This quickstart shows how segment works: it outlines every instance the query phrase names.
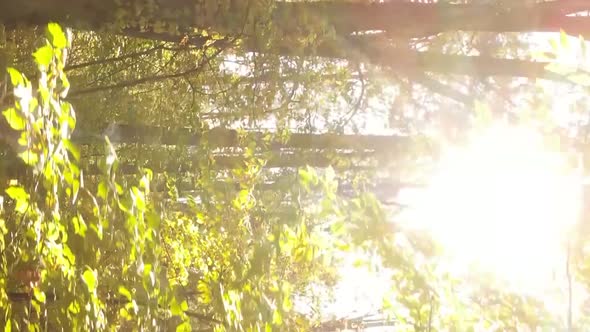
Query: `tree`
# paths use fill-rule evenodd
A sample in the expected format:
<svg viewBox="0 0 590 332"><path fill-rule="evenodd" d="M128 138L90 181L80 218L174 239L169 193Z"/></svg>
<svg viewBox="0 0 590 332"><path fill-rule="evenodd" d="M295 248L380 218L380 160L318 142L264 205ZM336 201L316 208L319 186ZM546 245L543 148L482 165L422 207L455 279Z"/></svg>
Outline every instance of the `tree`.
<svg viewBox="0 0 590 332"><path fill-rule="evenodd" d="M294 183L274 194L255 194L253 189L261 180L254 156L233 174L241 185L223 193L217 191L210 173L200 174L201 204L189 199L188 209L177 209L179 199L173 185L169 186L168 200L157 201L150 193L151 171L145 170L135 179L124 179L118 174L119 162L113 145L106 140L106 156L95 178L84 184L80 150L71 140L76 121L72 106L60 98L69 84L63 72L64 49L69 42L58 24L49 24L47 42L34 55L40 71L38 88L33 90L30 82L19 72L11 68L9 72L15 91L14 105L2 113L13 130L29 138L18 142L24 151L19 157L34 176L32 184L13 180L5 191L9 202L2 212L2 249L4 253L0 266L9 281L0 291L3 325L20 329L26 326L100 330L116 326L150 330L168 325L180 329L190 327L244 329L285 326L291 329L305 329L309 323L292 310L294 293L304 291L311 281L329 284L334 279L330 266L323 263L329 259L337 237L325 238L318 226L326 216L293 208L319 187L331 194L321 199L324 213L349 210L347 206L333 195L336 185L333 172L321 176L310 170L300 172ZM288 214L269 211L286 202ZM361 205L371 202L365 198Z"/></svg>
<svg viewBox="0 0 590 332"><path fill-rule="evenodd" d="M558 31L562 29L584 35L587 31L587 19L580 17L570 17L566 15L582 12L589 9L588 4L580 0L562 0L549 2L513 4L505 7L489 4L445 4L391 1L382 3L326 1L320 2L273 2L270 17L273 27L284 33L296 32L303 26L327 25L337 33L346 35L354 32L374 30L381 30L410 37L421 37L443 32L461 30L503 32ZM36 2L30 4L12 3L4 4L0 18L6 25L27 24L37 25L57 21L79 28L99 30L113 25L131 28L141 27L156 30L158 26L186 28L212 28L224 33L241 31L240 23L262 21L255 15L259 9L255 4L248 5L235 2L222 3L205 1L196 3L185 0L170 2L156 2L138 1L121 5L113 1L88 0L81 2L65 0L60 4ZM233 18L243 18L236 24L229 21Z"/></svg>
<svg viewBox="0 0 590 332"><path fill-rule="evenodd" d="M391 2L379 3L315 2L310 3L290 2L275 3L268 19L262 9L235 3L227 5L205 2L196 5L183 1L155 3L136 2L128 6L119 6L115 3L86 1L69 3L63 7L36 3L23 8L19 3L6 4L0 21L8 25L20 24L41 24L51 21L59 21L76 27L96 30L113 29L128 35L180 43L183 38L183 30L195 28L216 30L228 35L240 35L240 31L246 31L246 49L256 51L269 51L260 47L261 37L247 38L251 28L255 34L256 26L267 19L272 21L270 35L275 51L284 54L303 54L359 60L367 59L374 64L406 71L428 71L474 75L503 75L538 78L560 78L544 71L545 64L508 60L410 52L403 47L391 48L385 38L375 43L366 36L350 38L351 33L376 30L386 31L387 38L397 33L412 37L420 37L447 31L482 31L505 32L556 31L563 29L575 35L585 35L588 23L586 17L571 17L565 15L588 10L588 4L574 0L566 0L532 5L521 4L506 8L490 5L467 4L463 5L449 5ZM327 35L318 37L323 43L302 51L296 39L305 37L323 25L335 31L335 36ZM230 42L223 37L213 38L189 33L185 35L190 44L200 47L206 44L223 44ZM135 84L166 78L161 76L145 78ZM188 74L193 71L168 75L167 79ZM167 26L173 28L171 33L155 26ZM235 23L234 17L245 17L247 20L237 20L241 25ZM121 83L111 88L125 87L126 83ZM132 15L132 11L139 11L139 17ZM167 12L175 15L160 15ZM307 27L299 32L301 26Z"/></svg>

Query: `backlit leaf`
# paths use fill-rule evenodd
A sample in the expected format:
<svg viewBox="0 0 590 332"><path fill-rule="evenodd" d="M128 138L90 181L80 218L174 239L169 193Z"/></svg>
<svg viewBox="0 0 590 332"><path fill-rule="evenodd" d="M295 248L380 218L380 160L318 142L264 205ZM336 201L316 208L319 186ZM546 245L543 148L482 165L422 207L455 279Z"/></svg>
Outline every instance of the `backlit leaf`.
<svg viewBox="0 0 590 332"><path fill-rule="evenodd" d="M129 301L131 301L132 297L131 293L127 288L123 286L119 286L118 290L119 294L123 296Z"/></svg>
<svg viewBox="0 0 590 332"><path fill-rule="evenodd" d="M47 31L51 41L52 45L57 48L65 48L67 45L67 40L64 32L59 24L55 23L49 23L47 27Z"/></svg>
<svg viewBox="0 0 590 332"><path fill-rule="evenodd" d="M35 288L34 291L34 296L37 301L41 303L45 303L46 301L46 296L44 292Z"/></svg>
<svg viewBox="0 0 590 332"><path fill-rule="evenodd" d="M7 71L11 79L11 81L12 85L16 87L17 86L23 84L24 82L22 74L17 70L13 68L9 67L8 66Z"/></svg>
<svg viewBox="0 0 590 332"><path fill-rule="evenodd" d="M63 143L65 148L70 152L75 160L78 161L80 160L80 155L81 155L79 147L74 143L67 139L65 139L61 142Z"/></svg>
<svg viewBox="0 0 590 332"><path fill-rule="evenodd" d="M188 332L192 331L191 325L190 322L186 321L180 324L176 327L176 332Z"/></svg>
<svg viewBox="0 0 590 332"><path fill-rule="evenodd" d="M28 150L29 151L26 151L19 153L19 156L26 164L31 166L37 164L39 160L39 158L38 154L32 151Z"/></svg>
<svg viewBox="0 0 590 332"><path fill-rule="evenodd" d="M24 118L15 108L11 107L2 112L4 113L3 114L11 128L15 129L16 130L24 130L26 126L26 122Z"/></svg>
<svg viewBox="0 0 590 332"><path fill-rule="evenodd" d="M36 63L41 66L47 66L51 63L53 55L53 49L50 45L46 45L36 50L33 55Z"/></svg>
<svg viewBox="0 0 590 332"><path fill-rule="evenodd" d="M23 187L17 186L11 186L5 190L9 197L15 200L28 200L29 196Z"/></svg>
<svg viewBox="0 0 590 332"><path fill-rule="evenodd" d="M86 269L82 276L82 279L87 286L88 290L92 293L96 290L97 283L97 279L96 272L90 269Z"/></svg>

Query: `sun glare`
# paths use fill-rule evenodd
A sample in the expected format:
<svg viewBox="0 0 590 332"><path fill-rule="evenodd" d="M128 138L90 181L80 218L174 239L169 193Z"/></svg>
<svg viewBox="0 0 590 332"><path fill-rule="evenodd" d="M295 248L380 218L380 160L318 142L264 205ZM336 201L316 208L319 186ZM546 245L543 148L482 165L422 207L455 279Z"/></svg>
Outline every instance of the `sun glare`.
<svg viewBox="0 0 590 332"><path fill-rule="evenodd" d="M497 124L475 134L466 146L447 148L438 168L427 188L400 192L399 200L409 206L402 218L405 227L430 233L443 249L443 254L436 263L455 277L479 280L480 275L493 276L507 289L534 296L545 303L548 309L558 312L567 306L565 268L568 231L577 220L580 208L582 179L566 154L548 145L542 135L534 129ZM327 312L355 314L366 312L380 304L381 296L388 285L388 275L346 266L341 269L343 279L336 292L336 302L329 306ZM352 313L346 310L351 307L356 308ZM575 298L576 304L582 299Z"/></svg>
<svg viewBox="0 0 590 332"><path fill-rule="evenodd" d="M524 291L541 292L547 285L547 281L565 265L564 254L564 238L568 227L576 221L580 198L580 180L568 165L564 154L548 148L540 134L533 129L495 125L472 138L471 143L465 146L448 150L436 175L418 203L414 204L412 221L419 227L429 230L445 249L452 262L453 269L463 273L470 273L474 269L494 274Z"/></svg>

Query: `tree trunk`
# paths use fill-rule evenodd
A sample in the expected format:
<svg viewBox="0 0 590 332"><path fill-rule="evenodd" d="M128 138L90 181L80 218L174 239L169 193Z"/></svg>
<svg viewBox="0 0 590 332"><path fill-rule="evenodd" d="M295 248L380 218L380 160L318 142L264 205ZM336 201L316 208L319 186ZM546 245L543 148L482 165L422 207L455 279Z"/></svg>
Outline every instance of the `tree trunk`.
<svg viewBox="0 0 590 332"><path fill-rule="evenodd" d="M438 32L452 30L533 31L557 31L561 27L576 33L585 34L590 30L590 17L567 17L563 15L590 8L590 2L577 0L562 0L528 6L520 5L501 10L502 14L498 14L498 8L487 5L453 5L389 2L372 4L324 1L316 2L276 2L273 14L273 26L284 35L302 33L292 30L302 26L301 20L319 20L343 35L358 30L386 30L390 33L403 30L407 34L421 35L426 30ZM119 6L115 0L31 0L26 1L0 1L0 21L9 24L40 24L51 20L61 21L74 27L94 29L113 29L128 35L178 43L181 38L177 31L186 27L199 26L239 33L235 20L229 19L249 10L231 0L227 8L220 5L215 8L205 8L191 0L155 1L157 9L147 6L146 0L129 1ZM245 49L254 52L276 52L281 55L300 56L314 56L367 62L406 74L425 72L481 76L508 76L565 80L562 76L545 71L546 63L541 63L481 56L463 56L411 51L392 47L385 38L363 37L342 37L305 49L286 39L270 49L263 48L264 41L249 39L246 32ZM73 90L72 94L82 94L140 84L169 78L164 75L135 81L121 82L112 86L96 87L83 90ZM192 44L203 46L207 38L196 36L189 39ZM149 24L172 27L175 29L157 29ZM222 40L215 43L222 48L227 41ZM309 22L306 27L313 29L313 22ZM170 77L183 76L183 72Z"/></svg>
<svg viewBox="0 0 590 332"><path fill-rule="evenodd" d="M292 30L303 24L323 24L331 26L339 35L365 31L386 31L390 34L400 35L408 37L421 37L449 31L528 32L532 31L545 32L558 32L562 29L573 34L590 35L590 19L586 17L566 17L565 15L590 9L590 3L582 0L567 0L542 3L519 3L501 6L486 4L455 4L404 2L397 1L383 2L352 2L340 1L292 2L280 2L275 9L273 22Z"/></svg>
<svg viewBox="0 0 590 332"><path fill-rule="evenodd" d="M204 133L196 132L188 128L179 128L171 129L162 127L128 124L110 124L103 133L114 143L197 146L204 140L211 148L228 147L241 147L239 134L235 129L214 128ZM416 138L404 136L372 135L347 135L325 134L308 134L292 133L286 142L280 142L277 138L268 142L270 148L313 149L336 149L367 150L386 149L390 151L397 151L410 143ZM81 144L89 144L101 142L103 135L94 133L81 133L75 132L73 140ZM263 144L264 138L267 134L263 132L248 132L247 136Z"/></svg>
<svg viewBox="0 0 590 332"><path fill-rule="evenodd" d="M290 43L284 43L270 50L261 50L256 42L246 41L244 46L248 52L272 52L278 55L291 56L315 56L321 58L349 60L354 63L361 62L377 65L401 74L413 76L417 73L428 72L453 75L463 75L481 77L497 76L516 77L535 79L546 79L561 82L568 82L567 77L545 70L549 62L537 62L515 59L505 59L488 56L476 56L452 55L435 52L422 52L393 47L387 39L379 37L350 37L324 42L312 47L302 48L293 47ZM134 32L134 37L171 42L176 42L179 37L170 33ZM82 90L72 90L74 96L117 88L124 83L119 83L111 86L93 87ZM135 82L124 82L125 87L150 82L144 78ZM189 43L193 43L198 46L204 44L201 36L189 39ZM220 47L228 47L222 41L215 44ZM162 77L154 77L156 81Z"/></svg>
<svg viewBox="0 0 590 332"><path fill-rule="evenodd" d="M344 59L354 62L365 62L380 66L401 73L413 75L414 73L429 72L444 74L473 76L477 77L500 76L519 77L535 79L539 78L557 81L567 82L567 78L562 75L550 72L545 69L549 64L545 62L537 62L515 59L505 59L488 56L472 56L443 54L435 52L422 52L392 47L387 40L378 38L366 38L348 38L340 42L330 42L319 45L316 49L308 51L320 57ZM281 54L293 53L288 49L282 49Z"/></svg>
<svg viewBox="0 0 590 332"><path fill-rule="evenodd" d="M296 169L308 166L320 168L332 167L336 169L351 169L358 170L375 168L379 163L378 159L371 158L371 154L367 153L364 158L359 158L358 154L346 153L333 157L328 156L318 152L312 153L293 153L273 154L269 157L259 156L264 162L262 168L292 168ZM212 158L213 163L209 165L202 165L198 155L192 160L183 161L173 160L160 161L152 160L140 163L130 162L122 162L118 167L118 173L125 175L139 174L141 168L148 168L157 174L164 173L172 174L187 173L196 173L205 168L216 170L238 169L245 167L246 160L243 156L231 155L219 155ZM0 165L0 174L7 178L25 179L32 177L25 164L19 159L13 157L4 160ZM103 173L96 163L82 166L85 175L97 175Z"/></svg>
<svg viewBox="0 0 590 332"><path fill-rule="evenodd" d="M282 33L301 33L322 25L329 27L339 34L348 34L361 31L380 30L411 37L419 37L443 32L460 30L468 31L517 32L544 31L557 31L561 28L573 34L589 35L589 17L566 17L565 15L590 9L590 2L583 0L560 0L534 4L518 4L503 7L484 4L452 4L405 2L395 1L380 3L332 1L298 2L275 1L271 17L273 27ZM0 21L9 26L19 24L44 24L51 21L57 21L76 28L101 30L110 28L141 27L149 30L160 29L156 26L187 28L209 28L226 33L240 33L246 24L255 24L264 19L255 15L257 9L247 5L248 1L224 1L220 2L187 0L142 0L126 1L104 0L28 0L24 1L1 1L0 6Z"/></svg>
<svg viewBox="0 0 590 332"><path fill-rule="evenodd" d="M368 157L361 160L354 154L348 153L332 158L320 153L295 153L291 154L273 154L268 158L260 157L264 162L263 168L302 168L308 166L320 168L332 167L336 169L354 169L358 170L374 168L377 164L376 161ZM187 162L172 161L156 162L148 162L142 165L127 163L120 165L119 169L122 174L134 174L138 173L139 167L151 169L155 173L166 173L170 174L187 173L198 173L203 167L198 158ZM205 166L216 170L237 169L245 167L246 160L241 156L220 155L213 158L214 162L211 166ZM96 174L100 172L96 166L92 166L88 169L87 174Z"/></svg>

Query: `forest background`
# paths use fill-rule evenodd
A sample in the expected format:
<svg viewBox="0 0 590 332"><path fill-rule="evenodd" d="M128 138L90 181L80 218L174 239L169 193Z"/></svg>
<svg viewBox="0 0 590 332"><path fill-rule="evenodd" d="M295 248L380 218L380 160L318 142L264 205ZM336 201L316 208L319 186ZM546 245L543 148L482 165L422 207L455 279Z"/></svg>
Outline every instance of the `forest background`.
<svg viewBox="0 0 590 332"><path fill-rule="evenodd" d="M0 2L0 68L5 75L0 83L2 157L0 207L0 319L5 331L23 330L330 331L348 327L387 325L395 331L523 331L539 328L581 330L588 327L588 306L572 301L574 283L582 289L590 285L585 214L569 229L567 240L567 287L560 313L550 308L544 299L520 292L482 274L458 275L444 268L441 245L427 231L416 231L401 213L408 207L398 202L398 192L427 186L448 146L467 144L473 135L497 123L534 129L583 176L588 147L587 49L584 39L590 33L589 2L581 0L424 2L222 0L32 0ZM353 256L355 269L368 268L388 277L379 297L378 320L348 317L333 319L325 306L336 299L330 295L350 270L342 268ZM534 222L521 239L537 236Z"/></svg>

